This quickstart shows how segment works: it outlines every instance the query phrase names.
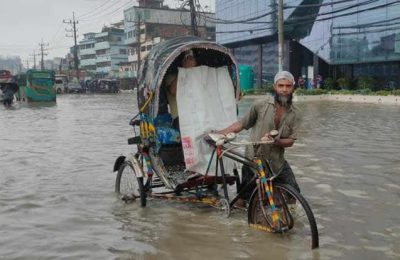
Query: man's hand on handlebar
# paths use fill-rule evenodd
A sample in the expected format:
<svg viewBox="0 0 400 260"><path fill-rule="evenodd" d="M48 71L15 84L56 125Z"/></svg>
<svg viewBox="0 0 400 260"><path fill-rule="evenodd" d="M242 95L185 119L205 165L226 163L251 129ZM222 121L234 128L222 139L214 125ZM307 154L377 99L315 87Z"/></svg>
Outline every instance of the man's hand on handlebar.
<svg viewBox="0 0 400 260"><path fill-rule="evenodd" d="M279 133L277 130L271 130L271 131L265 134L261 139L261 141L276 141Z"/></svg>
<svg viewBox="0 0 400 260"><path fill-rule="evenodd" d="M215 144L215 145L219 146L231 141L232 140L236 138L236 134L231 132L232 133L225 134L221 134L217 132L213 131L210 132L212 133L207 134L206 141L211 139Z"/></svg>

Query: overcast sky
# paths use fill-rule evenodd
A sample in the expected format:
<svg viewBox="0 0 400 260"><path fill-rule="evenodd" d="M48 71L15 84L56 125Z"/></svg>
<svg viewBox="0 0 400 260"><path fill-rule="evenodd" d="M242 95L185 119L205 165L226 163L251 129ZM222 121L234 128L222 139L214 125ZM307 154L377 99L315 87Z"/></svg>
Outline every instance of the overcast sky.
<svg viewBox="0 0 400 260"><path fill-rule="evenodd" d="M0 56L19 56L23 59L23 63L26 64L26 59L30 58L30 64L34 58L29 56L35 52L38 53L40 48L39 43L43 40L44 43L48 43L47 50L48 54L45 59L56 57L63 57L67 54L69 47L73 45L73 38L66 37L66 29L72 28L67 24L63 24L63 19L70 20L74 11L79 24L77 25L79 37L78 40L82 39L83 34L89 32L99 32L103 26L123 19L123 10L134 4L136 5L136 0L0 0L0 26L1 30L0 45ZM203 7L207 5L211 10L215 11L215 0L199 0ZM166 0L163 2L171 7L175 7L179 5L180 1L176 0Z"/></svg>

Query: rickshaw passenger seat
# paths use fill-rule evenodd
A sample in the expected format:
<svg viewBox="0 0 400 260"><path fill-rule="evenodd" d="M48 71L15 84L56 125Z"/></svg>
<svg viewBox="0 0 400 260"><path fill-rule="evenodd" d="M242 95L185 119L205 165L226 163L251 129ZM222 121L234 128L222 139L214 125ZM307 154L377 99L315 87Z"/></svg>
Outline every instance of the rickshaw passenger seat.
<svg viewBox="0 0 400 260"><path fill-rule="evenodd" d="M154 126L157 127L172 127L172 118L170 114L168 113L161 113L163 114L158 114L156 118L154 120Z"/></svg>
<svg viewBox="0 0 400 260"><path fill-rule="evenodd" d="M157 133L157 137L158 141L162 144L177 144L181 142L180 133L177 129L170 127L157 127L156 129Z"/></svg>
<svg viewBox="0 0 400 260"><path fill-rule="evenodd" d="M160 114L155 118L154 122L155 128L156 126L157 137L158 141L162 144L179 144L181 141L180 137L180 133L178 129L172 127L172 118L170 114L168 113L163 113L165 114Z"/></svg>

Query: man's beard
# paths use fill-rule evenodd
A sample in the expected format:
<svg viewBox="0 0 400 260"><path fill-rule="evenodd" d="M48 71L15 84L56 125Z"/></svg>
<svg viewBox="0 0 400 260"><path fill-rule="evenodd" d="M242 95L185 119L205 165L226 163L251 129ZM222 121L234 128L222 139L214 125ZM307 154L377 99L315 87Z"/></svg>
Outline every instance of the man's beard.
<svg viewBox="0 0 400 260"><path fill-rule="evenodd" d="M275 102L284 107L289 108L292 104L293 94L287 95L281 95L275 94Z"/></svg>

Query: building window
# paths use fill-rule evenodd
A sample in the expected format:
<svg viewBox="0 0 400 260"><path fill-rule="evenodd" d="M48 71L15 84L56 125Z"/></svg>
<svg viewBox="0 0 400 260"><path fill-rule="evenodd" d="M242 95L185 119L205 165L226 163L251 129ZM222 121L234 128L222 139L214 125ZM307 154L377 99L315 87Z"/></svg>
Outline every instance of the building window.
<svg viewBox="0 0 400 260"><path fill-rule="evenodd" d="M107 62L103 62L97 63L97 67L110 67L111 66L111 62L109 61Z"/></svg>
<svg viewBox="0 0 400 260"><path fill-rule="evenodd" d="M126 49L119 49L119 54L127 55L125 54L127 54Z"/></svg>
<svg viewBox="0 0 400 260"><path fill-rule="evenodd" d="M96 51L96 55L103 55L107 53L106 50L107 49L101 49L103 50L98 50Z"/></svg>

